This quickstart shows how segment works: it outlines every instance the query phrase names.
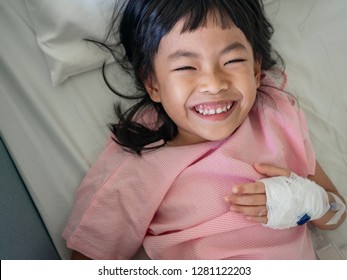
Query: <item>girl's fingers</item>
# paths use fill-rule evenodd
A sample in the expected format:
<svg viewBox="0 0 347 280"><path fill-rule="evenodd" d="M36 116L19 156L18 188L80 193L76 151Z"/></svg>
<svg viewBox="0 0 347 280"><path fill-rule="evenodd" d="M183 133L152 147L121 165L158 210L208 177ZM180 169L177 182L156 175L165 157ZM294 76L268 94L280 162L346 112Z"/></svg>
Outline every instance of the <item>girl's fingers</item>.
<svg viewBox="0 0 347 280"><path fill-rule="evenodd" d="M255 162L254 167L257 172L267 176L267 177L282 176L290 176L291 172L289 169L283 168L282 168L268 164L264 164L256 163Z"/></svg>
<svg viewBox="0 0 347 280"><path fill-rule="evenodd" d="M267 224L268 220L267 217L261 217L251 216L247 216L247 220L258 223Z"/></svg>
<svg viewBox="0 0 347 280"><path fill-rule="evenodd" d="M233 186L230 193L239 195L242 194L261 194L265 193L265 187L264 183L260 182L256 182L252 183L249 183L238 185Z"/></svg>
<svg viewBox="0 0 347 280"><path fill-rule="evenodd" d="M231 204L230 211L240 213L245 215L248 220L253 222L266 224L268 222L267 215L266 201L265 186L262 182L255 182L253 183L249 183L233 186L231 190L231 195L225 196L225 201ZM254 167L257 172L264 175L268 177L283 176L290 176L291 172L289 169L282 168L268 164L255 163Z"/></svg>
<svg viewBox="0 0 347 280"><path fill-rule="evenodd" d="M265 194L257 194L249 195L245 194L247 195L232 195L228 196L225 198L225 202L229 202L231 205L248 206L262 206L266 205L266 198Z"/></svg>
<svg viewBox="0 0 347 280"><path fill-rule="evenodd" d="M230 207L230 211L243 214L250 217L267 217L267 210L266 206L251 206L253 207L247 206L233 205Z"/></svg>
<svg viewBox="0 0 347 280"><path fill-rule="evenodd" d="M231 190L231 194L224 197L226 203L227 202L236 205L253 206L266 205L265 185L261 182L256 182L254 183L250 183L239 185L233 186Z"/></svg>

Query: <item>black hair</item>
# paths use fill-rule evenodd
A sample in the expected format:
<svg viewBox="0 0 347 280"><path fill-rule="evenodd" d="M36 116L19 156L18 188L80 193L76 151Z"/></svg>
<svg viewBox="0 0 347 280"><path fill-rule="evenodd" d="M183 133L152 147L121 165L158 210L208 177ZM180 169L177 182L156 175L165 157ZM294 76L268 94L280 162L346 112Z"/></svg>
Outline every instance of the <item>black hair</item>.
<svg viewBox="0 0 347 280"><path fill-rule="evenodd" d="M161 103L156 103L152 101L145 88L144 82L154 74L153 64L154 58L158 50L161 39L172 30L176 23L182 19L185 21L182 32L191 32L205 25L208 15L212 15L222 28L237 27L243 32L252 46L255 59L261 61L261 70L267 70L274 69L276 64L284 65L282 59L272 48L270 41L274 31L272 26L265 16L262 0L186 0L182 1L162 0L128 0L123 8L114 13L113 19L110 28L109 36L113 35L120 40L115 44L101 43L112 52L116 60L128 74L132 75L136 86L136 93L132 95L124 95L111 86L105 75L105 66L103 70L105 82L113 92L126 99L135 99L137 102L127 110L123 110L120 104L115 104L115 111L119 122L110 125L115 141L129 151L140 155L143 150L161 147L174 138L178 134L177 126L166 113ZM155 118L154 123L148 125L142 120L149 112ZM157 142L157 145L148 145Z"/></svg>

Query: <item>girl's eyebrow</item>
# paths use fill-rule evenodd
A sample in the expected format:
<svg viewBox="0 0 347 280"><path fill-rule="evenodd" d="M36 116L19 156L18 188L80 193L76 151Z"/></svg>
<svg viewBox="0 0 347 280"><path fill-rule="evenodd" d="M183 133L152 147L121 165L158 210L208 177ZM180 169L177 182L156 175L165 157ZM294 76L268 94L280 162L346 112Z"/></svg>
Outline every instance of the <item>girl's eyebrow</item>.
<svg viewBox="0 0 347 280"><path fill-rule="evenodd" d="M177 50L168 56L168 60L176 60L183 57L192 58L197 58L201 56L197 53L183 50Z"/></svg>
<svg viewBox="0 0 347 280"><path fill-rule="evenodd" d="M237 42L234 42L225 47L221 52L221 54L225 54L229 52L237 50L241 50L246 51L247 49L245 45L240 42L236 41Z"/></svg>
<svg viewBox="0 0 347 280"><path fill-rule="evenodd" d="M168 60L175 60L183 57L190 58L199 58L201 55L195 52L188 51L182 50L178 50L172 53L168 56ZM220 53L222 55L235 50L245 50L247 49L241 42L235 41L237 42L234 42L225 47Z"/></svg>

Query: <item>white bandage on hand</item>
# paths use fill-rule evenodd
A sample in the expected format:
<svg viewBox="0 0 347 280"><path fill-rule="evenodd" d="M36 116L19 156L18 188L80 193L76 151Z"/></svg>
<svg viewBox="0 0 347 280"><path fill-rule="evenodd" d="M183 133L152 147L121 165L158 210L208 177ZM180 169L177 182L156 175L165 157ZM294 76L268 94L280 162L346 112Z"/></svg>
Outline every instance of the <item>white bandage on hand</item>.
<svg viewBox="0 0 347 280"><path fill-rule="evenodd" d="M303 224L311 219L313 220L321 218L330 208L328 194L324 189L311 180L303 178L292 172L291 177L281 176L262 179L259 181L264 183L267 198L267 202L266 204L268 213L267 217L268 221L265 226L276 229L281 229L288 228Z"/></svg>

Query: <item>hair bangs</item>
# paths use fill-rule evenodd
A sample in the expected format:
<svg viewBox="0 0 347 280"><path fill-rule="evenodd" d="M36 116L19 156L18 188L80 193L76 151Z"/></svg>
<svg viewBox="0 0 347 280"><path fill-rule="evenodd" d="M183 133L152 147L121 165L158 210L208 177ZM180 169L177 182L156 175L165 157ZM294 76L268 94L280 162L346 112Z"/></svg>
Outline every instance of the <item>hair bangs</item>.
<svg viewBox="0 0 347 280"><path fill-rule="evenodd" d="M224 29L230 28L236 26L233 20L230 16L230 14L226 6L222 3L217 1L217 2L209 0L202 0L200 5L193 5L188 9L186 14L184 17L184 24L182 29L182 33L187 32L191 32L196 30L199 28L206 27L208 20L213 22L215 25Z"/></svg>

